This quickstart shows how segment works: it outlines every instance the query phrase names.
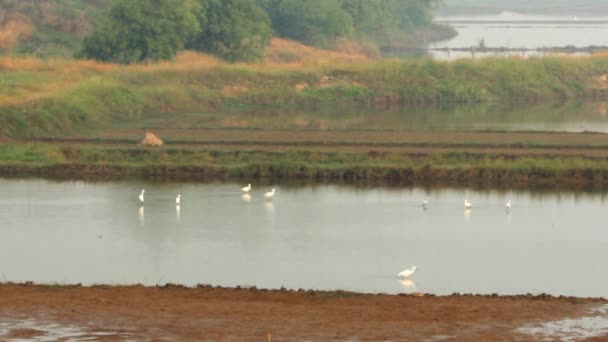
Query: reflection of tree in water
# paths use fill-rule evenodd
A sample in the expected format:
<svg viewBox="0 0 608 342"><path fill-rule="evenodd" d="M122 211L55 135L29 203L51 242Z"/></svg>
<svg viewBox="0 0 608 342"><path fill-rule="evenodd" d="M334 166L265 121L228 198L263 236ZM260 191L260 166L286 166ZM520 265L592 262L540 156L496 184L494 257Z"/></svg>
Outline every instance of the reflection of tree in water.
<svg viewBox="0 0 608 342"><path fill-rule="evenodd" d="M541 124L544 130L559 129L580 130L582 123L602 122L606 106L598 106L597 102L585 101L571 101L570 102L531 104L507 104L489 103L467 104L415 105L410 106L390 105L384 108L367 108L359 106L342 105L338 108L299 107L295 110L265 109L259 113L254 110L240 111L236 110L224 113L221 115L237 120L247 127L293 129L314 127L323 130L329 129L400 130L417 130L461 128L486 129L534 129ZM208 124L219 128L226 127L222 123L211 122Z"/></svg>

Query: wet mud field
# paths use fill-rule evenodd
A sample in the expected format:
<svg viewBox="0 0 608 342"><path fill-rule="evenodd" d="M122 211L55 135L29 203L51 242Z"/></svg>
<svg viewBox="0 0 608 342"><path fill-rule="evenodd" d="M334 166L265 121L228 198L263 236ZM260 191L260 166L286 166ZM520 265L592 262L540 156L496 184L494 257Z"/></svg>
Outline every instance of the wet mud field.
<svg viewBox="0 0 608 342"><path fill-rule="evenodd" d="M114 287L46 286L5 284L0 287L0 340L35 338L39 340L83 339L104 341L137 340L289 341L298 340L318 341L345 340L371 341L392 340L430 341L449 340L467 341L495 340L575 340L600 341L608 338L606 300L547 296L478 296L466 295L436 296L420 294L404 295L372 295L341 292L291 291L208 287L186 288L174 286L158 287Z"/></svg>

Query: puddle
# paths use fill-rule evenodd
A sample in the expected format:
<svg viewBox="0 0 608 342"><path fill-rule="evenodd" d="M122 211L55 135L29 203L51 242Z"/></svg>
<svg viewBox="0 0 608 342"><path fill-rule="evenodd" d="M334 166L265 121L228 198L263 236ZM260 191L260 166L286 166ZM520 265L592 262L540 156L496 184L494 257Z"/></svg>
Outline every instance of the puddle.
<svg viewBox="0 0 608 342"><path fill-rule="evenodd" d="M543 341L575 341L583 339L601 336L608 334L608 304L599 308L590 311L589 316L576 319L568 319L557 321L547 322L539 324L527 325L517 329L516 332L522 333L533 336L536 340Z"/></svg>
<svg viewBox="0 0 608 342"><path fill-rule="evenodd" d="M96 341L101 337L114 336L118 337L119 333L111 332L91 331L87 328L73 325L63 325L51 322L44 322L34 319L25 319L21 320L15 319L8 319L0 318L0 341L20 342L23 341L49 342L61 340Z"/></svg>

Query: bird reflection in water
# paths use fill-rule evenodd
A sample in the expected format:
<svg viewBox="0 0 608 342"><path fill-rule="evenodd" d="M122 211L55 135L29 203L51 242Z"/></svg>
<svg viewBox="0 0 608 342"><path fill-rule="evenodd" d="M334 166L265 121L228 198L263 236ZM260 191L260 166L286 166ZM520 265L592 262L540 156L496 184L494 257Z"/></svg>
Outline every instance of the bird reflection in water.
<svg viewBox="0 0 608 342"><path fill-rule="evenodd" d="M246 203L250 203L252 198L251 199L251 195L247 193L243 194L241 196L242 201Z"/></svg>
<svg viewBox="0 0 608 342"><path fill-rule="evenodd" d="M464 212L464 218L466 222L470 221L471 217L471 209L465 209Z"/></svg>
<svg viewBox="0 0 608 342"><path fill-rule="evenodd" d="M142 204L139 209L139 216L140 226L143 227L144 227L144 207Z"/></svg>
<svg viewBox="0 0 608 342"><path fill-rule="evenodd" d="M176 206L176 222L177 224L181 224L181 209L179 204L177 205Z"/></svg>
<svg viewBox="0 0 608 342"><path fill-rule="evenodd" d="M415 291L417 290L416 284L413 280L406 278L399 280L403 287L406 292Z"/></svg>
<svg viewBox="0 0 608 342"><path fill-rule="evenodd" d="M267 212L269 213L273 213L274 211L274 203L269 201L268 201L264 203L264 207L265 207Z"/></svg>

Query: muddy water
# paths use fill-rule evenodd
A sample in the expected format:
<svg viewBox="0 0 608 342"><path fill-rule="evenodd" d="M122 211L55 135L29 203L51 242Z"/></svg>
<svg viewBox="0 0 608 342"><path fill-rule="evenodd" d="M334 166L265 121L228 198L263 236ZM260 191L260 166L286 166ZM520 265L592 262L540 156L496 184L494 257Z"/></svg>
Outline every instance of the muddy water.
<svg viewBox="0 0 608 342"><path fill-rule="evenodd" d="M264 201L263 194L269 187L254 187L250 198L242 198L239 184L173 184L54 182L39 180L0 180L0 279L4 281L53 283L114 284L142 283L148 285L170 283L255 286L269 288L341 289L365 292L494 293L508 294L545 293L581 296L608 296L608 259L605 254L608 238L605 221L608 217L608 198L603 194L504 192L488 191L360 188L340 186L315 186L291 187L278 185L275 201ZM410 281L398 281L397 273L414 265L418 268ZM141 188L146 188L144 207L139 205L137 196ZM462 209L465 197L474 204L470 212ZM428 194L431 202L426 210L419 205ZM506 199L512 199L513 209L509 214L505 210ZM176 209L175 196L182 194L182 205Z"/></svg>

